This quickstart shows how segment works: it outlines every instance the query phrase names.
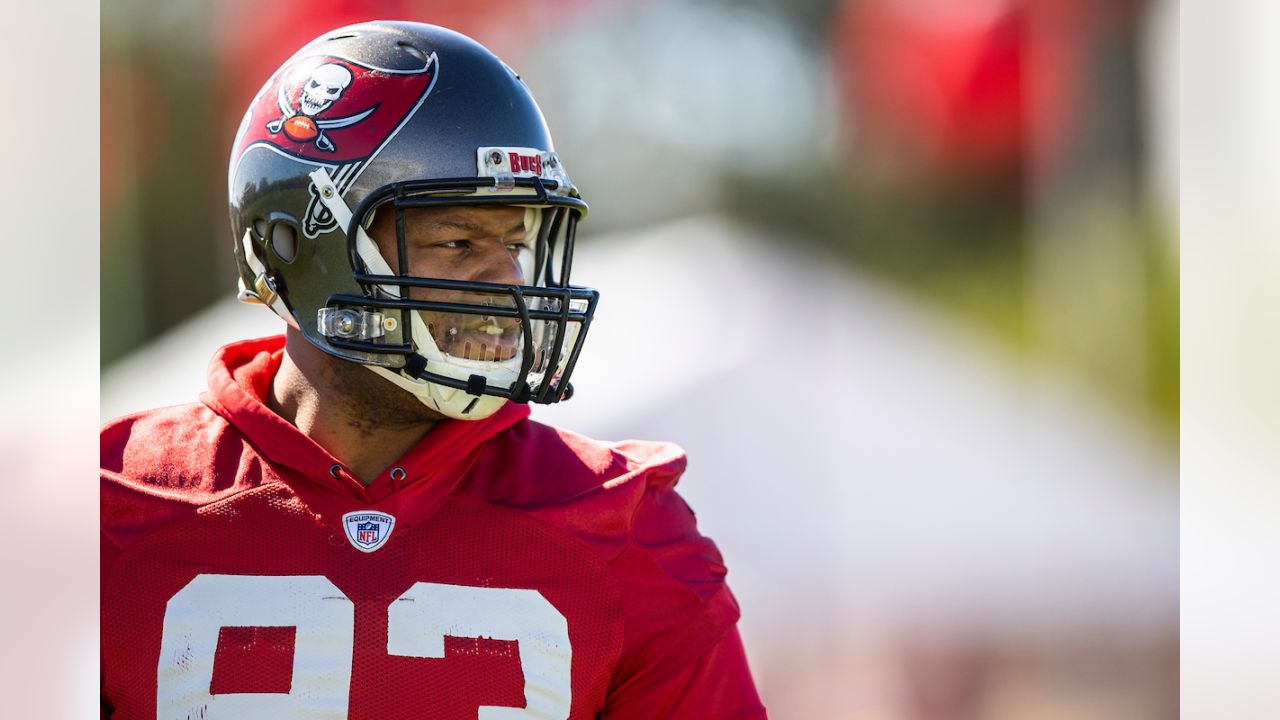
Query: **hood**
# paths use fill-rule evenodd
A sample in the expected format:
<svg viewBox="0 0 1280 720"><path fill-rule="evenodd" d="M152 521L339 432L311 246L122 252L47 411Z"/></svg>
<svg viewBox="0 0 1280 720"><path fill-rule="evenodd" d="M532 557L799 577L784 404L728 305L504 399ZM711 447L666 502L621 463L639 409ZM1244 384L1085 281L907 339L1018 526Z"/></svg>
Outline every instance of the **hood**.
<svg viewBox="0 0 1280 720"><path fill-rule="evenodd" d="M267 407L265 400L284 356L284 339L283 335L232 343L222 348L214 355L208 370L209 389L200 397L204 403L238 430L277 470L287 467L306 480L371 504L385 499L403 489L428 484L438 487L442 495L452 489L477 453L489 439L527 418L530 412L527 406L509 403L487 419L472 421L442 419L415 445L366 487L348 473L340 472L336 478L330 471L334 465L343 466L340 461L293 425ZM391 467L403 468L405 476L392 480L389 472ZM280 473L287 480L288 473Z"/></svg>

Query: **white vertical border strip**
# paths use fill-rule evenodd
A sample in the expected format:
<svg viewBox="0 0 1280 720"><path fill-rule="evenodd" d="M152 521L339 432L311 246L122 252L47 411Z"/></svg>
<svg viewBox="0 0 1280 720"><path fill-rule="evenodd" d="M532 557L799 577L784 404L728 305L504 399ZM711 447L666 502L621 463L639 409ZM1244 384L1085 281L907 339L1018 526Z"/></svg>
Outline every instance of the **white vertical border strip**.
<svg viewBox="0 0 1280 720"><path fill-rule="evenodd" d="M1275 40L1280 23L1280 5L1262 0L1223 3L1191 0L1182 4L1181 32L1182 408L1182 717L1191 720L1275 718L1280 712L1280 685L1274 681L1280 660L1280 581L1276 570L1280 546L1280 200L1280 96L1275 79L1280 68L1280 46Z"/></svg>
<svg viewBox="0 0 1280 720"><path fill-rule="evenodd" d="M0 182L0 215L6 220L1 240L5 259L4 304L24 328L12 327L0 345L0 447L4 456L5 508L12 539L29 538L34 544L6 542L0 550L0 569L12 590L0 598L0 633L12 647L24 649L0 670L0 689L6 713L18 717L92 717L98 699L98 600L97 483L95 477L98 384L99 252L99 5L91 0L70 0L54 3L17 2L0 4L0 28L4 28L8 74L7 96L16 101L0 118L0 137L6 138L6 172Z"/></svg>

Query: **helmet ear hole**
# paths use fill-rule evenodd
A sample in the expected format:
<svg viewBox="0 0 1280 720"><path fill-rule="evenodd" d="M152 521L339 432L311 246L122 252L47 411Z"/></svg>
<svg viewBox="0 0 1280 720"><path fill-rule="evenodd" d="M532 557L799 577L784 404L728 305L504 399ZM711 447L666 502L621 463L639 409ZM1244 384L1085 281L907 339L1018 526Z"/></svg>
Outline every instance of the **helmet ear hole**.
<svg viewBox="0 0 1280 720"><path fill-rule="evenodd" d="M268 225L265 219L259 218L253 222L252 228L255 239L263 242L267 234Z"/></svg>
<svg viewBox="0 0 1280 720"><path fill-rule="evenodd" d="M291 263L297 255L297 239L296 232L292 225L281 222L273 225L271 229L271 245L275 255L285 263Z"/></svg>

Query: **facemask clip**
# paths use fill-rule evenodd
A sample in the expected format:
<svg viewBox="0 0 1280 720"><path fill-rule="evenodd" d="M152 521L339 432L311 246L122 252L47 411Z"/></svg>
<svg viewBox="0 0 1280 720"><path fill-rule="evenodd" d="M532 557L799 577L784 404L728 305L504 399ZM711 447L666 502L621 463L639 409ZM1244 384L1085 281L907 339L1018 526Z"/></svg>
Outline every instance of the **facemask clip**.
<svg viewBox="0 0 1280 720"><path fill-rule="evenodd" d="M349 340L369 340L383 337L387 332L395 329L396 323L395 318L387 317L382 313L352 308L336 308L327 307L317 310L317 331L327 337L334 337Z"/></svg>

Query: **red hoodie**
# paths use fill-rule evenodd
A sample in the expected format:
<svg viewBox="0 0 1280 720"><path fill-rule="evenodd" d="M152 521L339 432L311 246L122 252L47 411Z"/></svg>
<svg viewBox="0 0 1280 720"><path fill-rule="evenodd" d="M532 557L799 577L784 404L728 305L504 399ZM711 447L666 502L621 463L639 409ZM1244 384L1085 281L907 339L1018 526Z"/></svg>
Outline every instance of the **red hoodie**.
<svg viewBox="0 0 1280 720"><path fill-rule="evenodd" d="M528 420L528 407L510 404L485 421L443 421L366 488L321 447L262 403L283 356L282 337L233 343L215 355L203 403L160 409L116 419L102 431L102 687L104 718L348 718L364 720L564 718L733 720L764 717L735 626L738 614L716 546L697 532L693 514L673 489L686 464L683 452L672 444L633 442L605 444Z"/></svg>

